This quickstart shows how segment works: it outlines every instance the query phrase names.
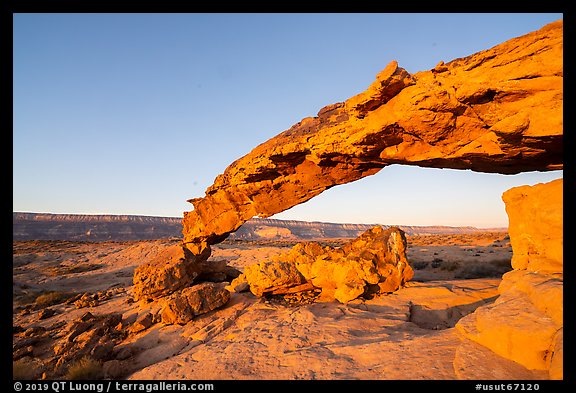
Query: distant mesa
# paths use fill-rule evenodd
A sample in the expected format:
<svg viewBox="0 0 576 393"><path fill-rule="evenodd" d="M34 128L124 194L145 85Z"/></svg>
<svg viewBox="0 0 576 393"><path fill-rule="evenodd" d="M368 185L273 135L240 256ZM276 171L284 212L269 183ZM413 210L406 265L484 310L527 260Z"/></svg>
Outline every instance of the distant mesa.
<svg viewBox="0 0 576 393"><path fill-rule="evenodd" d="M122 241L145 240L182 237L182 218L129 215L100 215L35 213L13 212L13 240L56 240L79 241ZM230 236L230 240L246 240L250 241L283 240L291 241L333 239L354 239L374 225L364 224L348 224L252 218ZM407 235L473 233L489 230L506 231L506 228L481 229L469 226L460 227L442 226L399 226ZM386 229L391 225L381 225Z"/></svg>
<svg viewBox="0 0 576 393"><path fill-rule="evenodd" d="M80 241L116 241L147 240L176 237L181 237L182 224L180 218L125 215L101 215L33 213L13 212L13 240L57 240Z"/></svg>
<svg viewBox="0 0 576 393"><path fill-rule="evenodd" d="M353 301L374 291L380 293L398 291L414 274L405 256L406 234L476 232L477 228L423 227L395 227L352 224L311 223L265 219L310 199L329 188L375 174L387 165L400 164L507 174L563 169L563 23L559 20L538 30L469 56L438 64L434 69L412 75L392 61L367 90L343 102L323 107L314 118L306 118L232 163L206 191L205 197L191 199L195 210L184 213L184 219L134 216L87 216L14 213L13 239L128 240L183 236L182 241L163 254L137 267L133 275L134 301L157 301L162 306L161 319L165 324L184 324L197 316L227 305L232 293L249 290L258 297L320 288L324 300ZM510 222L509 233L513 251L512 270L504 275L498 290L499 296L493 303L485 303L454 325L463 343L456 350L453 369L461 379L474 374L481 381L487 376L474 373L488 350L529 370L537 370L552 379L563 379L563 180L512 189L502 195ZM242 274L224 261L209 261L211 246L229 238L251 240L308 240L326 238L358 238L338 249L312 242L300 243L279 257L246 267ZM149 326L150 318L141 320Z"/></svg>

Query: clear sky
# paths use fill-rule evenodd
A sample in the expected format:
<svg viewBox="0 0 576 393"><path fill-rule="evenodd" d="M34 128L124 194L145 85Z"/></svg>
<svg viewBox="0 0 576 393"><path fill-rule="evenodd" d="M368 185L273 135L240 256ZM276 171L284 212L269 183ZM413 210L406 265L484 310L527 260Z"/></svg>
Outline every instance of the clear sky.
<svg viewBox="0 0 576 393"><path fill-rule="evenodd" d="M366 89L378 73L393 59L410 73L431 69L439 62L466 56L535 30L555 20L562 19L562 14L507 13L503 14L342 14L14 14L13 70L13 211L97 214L127 214L180 217L193 208L186 199L203 196L205 190L228 165L258 145L329 104L342 101ZM504 227L508 224L501 193L516 185L541 183L562 177L562 171L501 175L394 165L355 183L335 187L308 202L277 215L273 218L342 222L417 225L471 225L481 227Z"/></svg>

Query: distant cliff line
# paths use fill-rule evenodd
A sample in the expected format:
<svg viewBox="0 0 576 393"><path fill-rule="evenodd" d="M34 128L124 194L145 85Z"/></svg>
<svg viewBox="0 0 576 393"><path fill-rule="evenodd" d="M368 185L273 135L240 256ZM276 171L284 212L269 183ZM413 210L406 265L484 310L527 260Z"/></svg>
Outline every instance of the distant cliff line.
<svg viewBox="0 0 576 393"><path fill-rule="evenodd" d="M182 218L132 215L64 214L13 212L13 240L61 240L84 241L111 241L146 240L168 238L182 238ZM354 238L376 224L351 224L253 218L247 222L235 233L231 234L230 239L243 240L301 240L347 238ZM408 235L425 234L453 234L492 231L506 231L506 228L478 228L470 226L457 227L445 226L400 226ZM391 226L380 224L385 228Z"/></svg>
<svg viewBox="0 0 576 393"><path fill-rule="evenodd" d="M164 217L152 216L130 215L119 215L97 214L64 214L42 213L18 212L13 212L13 220L55 221L89 222L139 222L162 223L181 223L182 217Z"/></svg>

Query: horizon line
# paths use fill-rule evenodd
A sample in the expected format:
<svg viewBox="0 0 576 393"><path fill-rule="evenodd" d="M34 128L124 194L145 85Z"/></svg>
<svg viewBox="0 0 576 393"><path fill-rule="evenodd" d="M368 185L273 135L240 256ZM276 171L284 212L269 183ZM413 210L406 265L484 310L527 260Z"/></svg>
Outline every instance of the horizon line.
<svg viewBox="0 0 576 393"><path fill-rule="evenodd" d="M267 218L262 218L255 216L248 220L264 220L287 221L291 221L309 223L336 224L345 225L379 225L405 227L435 227L458 228L493 229L503 229L508 230L508 226L486 226L464 225L446 225L442 224L428 225L396 224L371 223L349 222L338 222L328 221L287 219ZM19 211L13 211L13 214L37 214L52 215L89 216L118 216L141 217L161 218L178 219L183 219L183 216L164 216L144 214L121 214L99 213L61 213L41 212Z"/></svg>

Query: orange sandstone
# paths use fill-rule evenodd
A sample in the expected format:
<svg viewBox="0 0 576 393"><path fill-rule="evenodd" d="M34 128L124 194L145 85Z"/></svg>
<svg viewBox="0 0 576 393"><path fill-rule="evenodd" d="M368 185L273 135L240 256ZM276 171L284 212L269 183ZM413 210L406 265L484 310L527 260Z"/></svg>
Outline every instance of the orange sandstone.
<svg viewBox="0 0 576 393"><path fill-rule="evenodd" d="M194 252L205 247L198 244L217 244L253 216L268 217L306 201L333 186L350 182L376 173L391 163L441 168L468 169L483 172L510 174L535 170L562 169L563 103L563 22L557 21L538 30L469 56L442 63L431 70L410 74L393 61L376 77L376 81L365 91L345 101L321 108L316 117L306 118L280 134L258 146L245 156L232 163L207 190L205 197L192 199L194 210L184 214L183 225L184 243Z"/></svg>
<svg viewBox="0 0 576 393"><path fill-rule="evenodd" d="M562 379L563 371L562 359L563 345L563 218L562 178L548 183L531 186L516 187L504 192L503 197L509 218L509 232L514 254L512 261L514 270L505 274L499 288L500 295L494 304L480 307L472 314L460 320L456 326L463 336L485 346L500 355L533 370L548 370L551 379Z"/></svg>

